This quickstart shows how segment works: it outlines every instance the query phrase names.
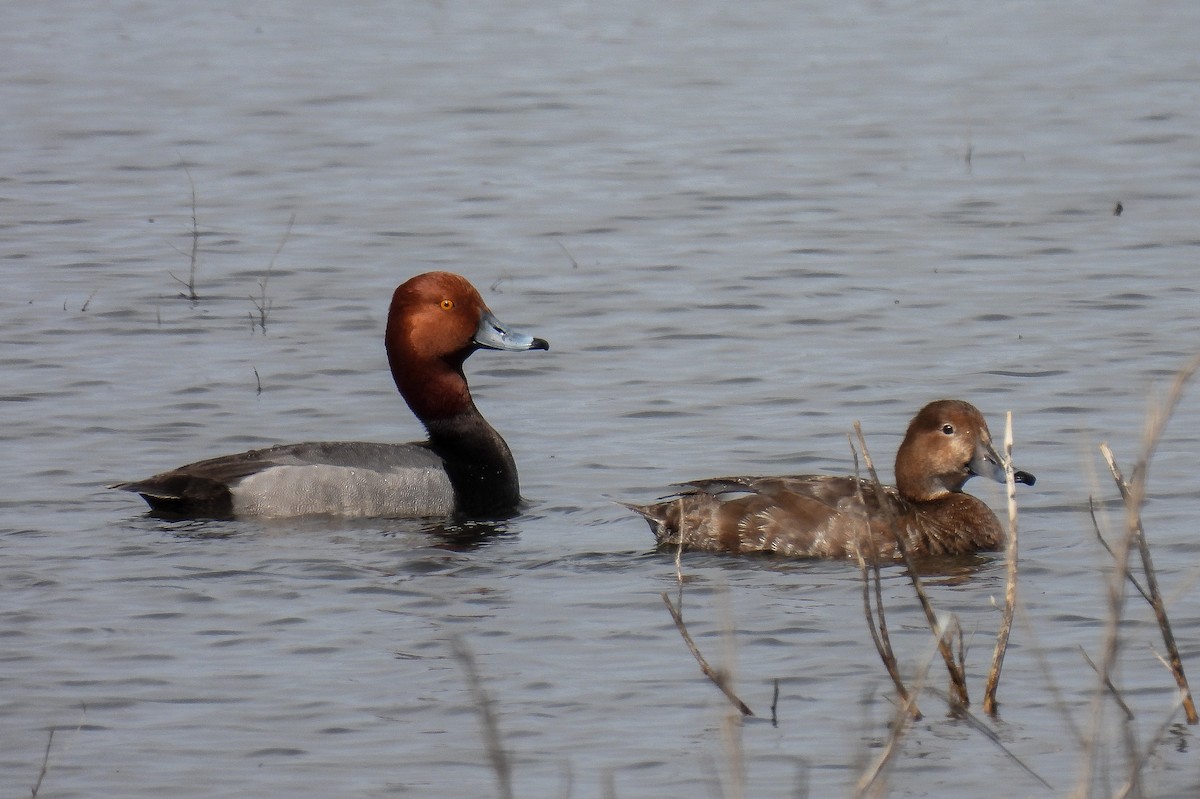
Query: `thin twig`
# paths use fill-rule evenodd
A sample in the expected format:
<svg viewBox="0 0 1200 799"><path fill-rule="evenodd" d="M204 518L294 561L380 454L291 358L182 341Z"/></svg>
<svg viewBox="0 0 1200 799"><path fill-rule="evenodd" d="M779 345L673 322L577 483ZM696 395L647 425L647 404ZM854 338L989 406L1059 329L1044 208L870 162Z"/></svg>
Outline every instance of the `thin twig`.
<svg viewBox="0 0 1200 799"><path fill-rule="evenodd" d="M897 703L888 740L873 762L865 769L856 782L853 796L858 799L869 796L883 796L886 792L886 787L878 783L884 771L899 752L901 741L919 716L916 711L915 699L922 692L935 649L931 648L914 678L913 690L904 701ZM941 647L940 640L935 646Z"/></svg>
<svg viewBox="0 0 1200 799"><path fill-rule="evenodd" d="M49 770L49 762L55 731L53 727L49 731L47 743L38 777L31 790L31 799L36 799L45 778ZM87 707L84 703L81 708L80 718L72 735L68 740L65 751L69 749L82 728L87 712Z"/></svg>
<svg viewBox="0 0 1200 799"><path fill-rule="evenodd" d="M1120 791L1114 795L1114 799L1125 799L1140 786L1140 777L1143 767L1160 743L1171 726L1176 713L1183 703L1183 695L1178 696L1174 705L1166 715L1155 734L1148 743L1141 754L1133 758L1130 764L1130 777Z"/></svg>
<svg viewBox="0 0 1200 799"><path fill-rule="evenodd" d="M1008 498L1008 533L1006 545L1006 582L1005 605L993 655L992 663L985 689L982 709L990 715L995 715L998 709L996 695L1015 610L1018 573L1018 534L1016 494L1012 454L1013 448L1012 415L1010 410L1006 416L1005 445L1005 470Z"/></svg>
<svg viewBox="0 0 1200 799"><path fill-rule="evenodd" d="M273 302L266 294L268 282L274 267L277 258L290 236L295 220L295 212L290 217L284 233L269 262L268 267L264 275L258 282L260 289L260 295L258 299L250 298L259 313L259 327L265 336L268 318Z"/></svg>
<svg viewBox="0 0 1200 799"><path fill-rule="evenodd" d="M1113 552L1114 570L1108 581L1107 595L1108 613L1105 627L1100 664L1096 669L1099 685L1092 698L1091 719L1085 741L1082 772L1073 797L1083 799L1090 795L1090 788L1093 783L1105 704L1104 697L1108 695L1120 645L1120 627L1124 614L1124 591L1125 575L1128 571L1131 535L1122 536Z"/></svg>
<svg viewBox="0 0 1200 799"><path fill-rule="evenodd" d="M675 556L675 562L676 576L678 584L682 586L684 579L681 566L684 547L684 520L685 506L682 494L678 499L678 510L679 514L677 526L678 534L678 541ZM682 606L682 596L680 601Z"/></svg>
<svg viewBox="0 0 1200 799"><path fill-rule="evenodd" d="M863 522L866 540L872 551L872 560L869 568L859 544L855 543L855 554L863 580L863 597L864 613L873 642L893 683L901 702L911 707L915 720L920 720L922 716L915 700L910 702L909 695L899 671L898 661L890 642L882 598L881 577L878 553L874 551L874 538L869 518L865 512L866 505L862 490L862 481L860 477L858 454L852 438L847 436L854 464L857 499L860 507L864 508ZM874 586L875 612L872 607L871 590L872 582Z"/></svg>
<svg viewBox="0 0 1200 799"><path fill-rule="evenodd" d="M31 792L31 796L36 799L43 781L48 771L48 766L51 749L54 737L54 730L52 727L49 732L48 738L39 774Z"/></svg>
<svg viewBox="0 0 1200 799"><path fill-rule="evenodd" d="M191 237L191 248L189 260L189 277L186 282L169 272L172 278L189 290L184 296L194 302L200 299L195 290L195 278L198 262L199 241L200 235L198 227L196 190L194 181L186 165L181 161L181 165L188 179L191 191L191 218L192 222Z"/></svg>
<svg viewBox="0 0 1200 799"><path fill-rule="evenodd" d="M565 246L559 240L555 239L555 242L560 248L569 260L573 269L578 269L579 265L577 261Z"/></svg>
<svg viewBox="0 0 1200 799"><path fill-rule="evenodd" d="M872 640L902 703L912 708L915 720L920 720L922 716L914 698L910 700L910 694L899 672L898 662L888 636L880 586L881 578L877 557L869 567L860 549L856 545L855 553L863 581L863 600L864 612ZM873 583L875 588L875 598L877 609L878 623L873 612L871 598L871 588Z"/></svg>
<svg viewBox="0 0 1200 799"><path fill-rule="evenodd" d="M1031 642L1030 648L1034 654L1040 671L1046 685L1049 689L1055 706L1059 711L1072 735L1079 747L1083 748L1083 736L1071 712L1069 705L1060 688L1055 678L1055 674L1046 657L1044 648L1040 643L1035 626L1024 606L1018 606L1017 610L1020 615L1024 630Z"/></svg>
<svg viewBox="0 0 1200 799"><path fill-rule="evenodd" d="M899 526L870 457L860 423L855 420L854 427L880 506L886 513L894 535L897 550L901 556L930 628L938 642L938 647L949 673L951 689L951 710L969 706L969 697L963 670L956 661L943 624L939 620L920 579L917 569L907 549L904 532Z"/></svg>
<svg viewBox="0 0 1200 799"><path fill-rule="evenodd" d="M511 764L507 753L503 746L501 736L492 701L483 685L479 675L473 653L462 639L455 637L451 641L453 654L463 669L473 701L479 713L486 748L495 774L502 799L513 799L512 774Z"/></svg>
<svg viewBox="0 0 1200 799"><path fill-rule="evenodd" d="M859 545L856 541L854 550L863 580L863 597L864 613L873 642L902 702L908 702L909 695L899 672L898 662L890 641L882 598L880 566L878 553L874 552L874 539L869 517L865 513L866 502L862 490L857 450L852 439L848 438L853 460L858 503L864 510L863 520L866 540L872 551L872 559L869 567ZM915 719L920 719L921 715L914 701L911 705L916 713ZM872 582L874 586L874 610L871 601Z"/></svg>
<svg viewBox="0 0 1200 799"><path fill-rule="evenodd" d="M1108 582L1108 596L1109 614L1106 622L1102 654L1097 670L1101 689L1111 683L1120 645L1120 628L1124 612L1124 585L1129 569L1130 552L1135 543L1144 547L1140 513L1145 497L1149 465L1166 426L1188 383L1200 367L1200 354L1192 358L1176 375L1167 397L1160 406L1148 413L1143 437L1142 456L1134 467L1132 479L1127 483L1122 479L1116 481L1125 499L1126 531L1113 551L1114 570ZM1076 797L1087 797L1094 779L1097 754L1106 690L1096 690L1092 703L1091 733L1087 738L1079 783L1075 792ZM1181 692L1187 691L1184 704L1190 724L1198 721L1180 662L1176 676ZM1156 595L1155 586L1150 586L1148 577L1147 589L1151 596ZM1149 562L1144 559L1143 566L1152 572ZM1168 635L1168 626L1164 631L1164 640ZM1116 465L1113 459L1110 470Z"/></svg>
<svg viewBox="0 0 1200 799"><path fill-rule="evenodd" d="M1096 514L1094 498L1089 495L1089 511L1094 531L1098 540L1107 553L1112 557L1115 557L1115 553L1101 532ZM1139 593L1148 603L1153 604L1153 600L1132 572L1133 571L1127 569L1126 575L1130 582Z"/></svg>
<svg viewBox="0 0 1200 799"><path fill-rule="evenodd" d="M1049 783L1009 749L1004 744L997 733L993 730L980 718L966 709L962 709L957 717L964 721L983 736L1011 760L1046 788L1053 790L1053 786ZM937 688L929 688L930 693L941 694Z"/></svg>
<svg viewBox="0 0 1200 799"><path fill-rule="evenodd" d="M1188 724L1193 725L1200 722L1169 620L1158 583L1140 515L1140 504L1144 501L1146 468L1140 461L1134 471L1135 479L1141 479L1142 483L1136 494L1139 506L1131 520L1129 531L1138 547L1146 580L1146 590L1143 595L1150 594L1147 598L1153 609L1168 652L1170 669L1179 688ZM1107 443L1102 443L1100 447L1120 492L1127 504L1134 500L1135 492L1126 482Z"/></svg>
<svg viewBox="0 0 1200 799"><path fill-rule="evenodd" d="M1114 700L1117 705L1125 715L1126 720L1133 720L1135 715L1112 680L1110 674L1104 677L1104 685ZM1100 676L1100 671L1096 664L1081 645L1079 649L1087 663L1098 676Z"/></svg>
<svg viewBox="0 0 1200 799"><path fill-rule="evenodd" d="M668 609L673 620L685 643L700 666L702 671L725 695L744 717L755 715L746 704L737 696L729 685L729 681L726 675L713 669L701 653L693 640L679 611L672 602L667 593L663 592L661 596Z"/></svg>

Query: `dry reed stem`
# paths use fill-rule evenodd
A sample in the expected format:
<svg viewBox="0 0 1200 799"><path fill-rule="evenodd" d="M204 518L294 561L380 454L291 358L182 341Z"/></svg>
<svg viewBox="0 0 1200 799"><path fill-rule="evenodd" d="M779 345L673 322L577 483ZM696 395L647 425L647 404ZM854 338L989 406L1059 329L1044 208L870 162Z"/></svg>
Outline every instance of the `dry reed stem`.
<svg viewBox="0 0 1200 799"><path fill-rule="evenodd" d="M1017 608L1026 635L1030 640L1030 650L1035 658L1044 681L1051 694L1055 706L1061 715L1077 745L1082 749L1084 738L1073 716L1067 701L1058 685L1054 672L1045 656L1045 648L1041 645L1036 627L1030 618L1026 609L1019 604Z"/></svg>
<svg viewBox="0 0 1200 799"><path fill-rule="evenodd" d="M48 766L54 735L54 730L52 727L49 732L48 738L39 774L36 781L31 790L31 796L36 799L41 786L48 772Z"/></svg>
<svg viewBox="0 0 1200 799"><path fill-rule="evenodd" d="M1131 721L1135 718L1135 714L1125 700L1120 691L1112 681L1110 676L1104 678L1104 686L1108 690L1114 701L1124 714L1127 721ZM1082 647L1079 648L1081 654L1089 666L1099 678L1100 670L1092 659Z"/></svg>
<svg viewBox="0 0 1200 799"><path fill-rule="evenodd" d="M189 290L184 297L194 302L200 299L195 290L195 276L198 263L198 255L200 234L198 228L196 190L194 181L186 165L182 163L181 157L181 163L189 182L191 193L191 221L192 219L190 262L189 269L189 278L186 282L170 273L172 278Z"/></svg>
<svg viewBox="0 0 1200 799"><path fill-rule="evenodd" d="M1147 470L1139 461L1140 469L1135 467L1135 481L1140 474L1143 482L1138 492L1138 505L1133 516L1126 519L1130 526L1128 532L1138 546L1146 581L1146 588L1141 592L1153 609L1168 652L1169 668L1177 684L1188 724L1194 725L1200 722L1169 620L1154 568L1150 551L1140 516L1140 506L1144 500L1144 476ZM1107 443L1101 443L1100 448L1123 498L1128 504L1135 495L1132 488L1127 483ZM1127 575L1133 580L1127 564Z"/></svg>
<svg viewBox="0 0 1200 799"><path fill-rule="evenodd" d="M916 698L922 690L936 649L931 648L917 672L914 681L913 690L903 702L897 704L887 742L873 762L865 769L855 784L853 796L857 799L865 799L869 797L884 797L887 792L887 785L880 781L884 772L898 754L901 742L919 715L914 715ZM940 640L935 647L940 648Z"/></svg>
<svg viewBox="0 0 1200 799"><path fill-rule="evenodd" d="M260 290L260 297L257 299L252 296L250 298L259 314L258 325L265 337L268 318L273 302L266 294L268 282L278 257L289 238L294 225L295 213L292 213L290 217L284 233L270 260L266 271L263 277L258 283ZM254 326L253 316L251 316L252 322L252 331Z"/></svg>
<svg viewBox="0 0 1200 799"><path fill-rule="evenodd" d="M1089 495L1089 510L1094 532L1098 540L1102 546L1111 557L1115 557L1115 553L1101 532L1098 520L1096 515L1094 498ZM1153 604L1153 601L1146 590L1131 571L1127 569L1126 576L1130 582L1139 593L1148 603Z"/></svg>
<svg viewBox="0 0 1200 799"><path fill-rule="evenodd" d="M897 705L888 740L875 760L864 772L856 782L853 795L858 799L866 799L866 797L882 797L887 794L887 786L883 783L877 784L886 768L890 765L899 752L901 743L914 721L912 702L915 694L909 700Z"/></svg>
<svg viewBox="0 0 1200 799"><path fill-rule="evenodd" d="M1012 453L1013 447L1012 414L1010 410L1006 415L1005 444L1005 471L1007 491L1008 531L1006 546L1006 581L1005 604L1000 627L998 631L991 667L985 689L983 707L985 713L996 715L998 708L996 694L1015 612L1018 574L1018 517Z"/></svg>
<svg viewBox="0 0 1200 799"><path fill-rule="evenodd" d="M1138 538L1141 527L1140 510L1144 502L1149 464L1169 420L1182 396L1183 390L1200 367L1200 354L1192 358L1176 375L1166 398L1160 406L1149 410L1143 435L1142 456L1136 464L1131 481L1117 480L1125 502L1126 518L1125 533L1112 551L1114 567L1108 586L1109 613L1105 629L1102 656L1097 670L1099 685L1092 702L1090 733L1086 741L1083 764L1079 782L1073 795L1081 799L1089 795L1096 769L1096 758L1103 716L1105 688L1110 684L1120 646L1120 628L1124 606L1124 584L1130 572L1129 565L1130 551ZM1187 717L1191 724L1195 712L1193 706ZM1147 586L1152 596L1154 590Z"/></svg>
<svg viewBox="0 0 1200 799"><path fill-rule="evenodd" d="M569 260L571 264L572 269L578 269L579 265L575 258L562 242L558 239L554 239L555 242L560 248Z"/></svg>
<svg viewBox="0 0 1200 799"><path fill-rule="evenodd" d="M38 777L31 790L31 798L36 799L43 783L49 771L50 758L55 731L52 727L49 732L46 746ZM68 741L65 752L69 749L82 728L87 711L87 707L85 703L81 708L81 714L76 727Z"/></svg>
<svg viewBox="0 0 1200 799"><path fill-rule="evenodd" d="M714 670L709 664L697 647L689 632L680 612L672 602L667 593L663 592L661 596L673 620L685 643L700 666L702 671L722 692L744 717L755 715L746 704L738 697L730 686L728 675L722 671Z"/></svg>
<svg viewBox="0 0 1200 799"><path fill-rule="evenodd" d="M675 556L675 565L677 582L682 587L684 580L681 565L684 548L683 540L684 538L684 517L685 507L683 497L678 497L679 515L678 532L679 538ZM680 598L680 604L682 607L682 595Z"/></svg>
<svg viewBox="0 0 1200 799"><path fill-rule="evenodd" d="M1073 797L1080 799L1090 796L1096 769L1096 758L1103 721L1105 703L1103 698L1108 695L1120 645L1120 624L1123 617L1124 597L1123 589L1128 568L1131 537L1127 535L1122 537L1113 551L1114 570L1108 581L1107 599L1108 617L1105 627L1100 665L1096 668L1099 684L1093 696L1089 728L1085 738L1082 773Z"/></svg>
<svg viewBox="0 0 1200 799"><path fill-rule="evenodd" d="M1183 699L1182 695L1177 697L1175 704L1166 715L1155 734L1146 746L1141 754L1131 759L1130 768L1130 777L1118 792L1114 795L1114 799L1123 799L1140 790L1140 778L1142 770L1146 762L1160 744L1171 724L1176 712L1182 704Z"/></svg>
<svg viewBox="0 0 1200 799"><path fill-rule="evenodd" d="M735 799L744 799L746 775L744 753L741 734L742 727L741 718L731 707L730 712L725 714L721 726L723 743L728 760L730 789L730 795Z"/></svg>
<svg viewBox="0 0 1200 799"><path fill-rule="evenodd" d="M745 757L742 738L742 715L730 706L722 719L722 737L729 773L731 799L744 799L746 778ZM722 671L727 683L732 684L736 671L736 644L734 634L734 625L730 593L727 588L720 592L720 601L721 637L725 667Z"/></svg>
<svg viewBox="0 0 1200 799"><path fill-rule="evenodd" d="M1001 740L999 735L980 718L964 708L957 716L958 720L962 721L981 734L1015 764L1048 789L1053 789L1052 785L1012 752ZM930 693L942 695L941 691L935 688L929 688Z"/></svg>
<svg viewBox="0 0 1200 799"><path fill-rule="evenodd" d="M921 720L922 716L914 698L910 703L909 693L900 674L898 660L891 645L882 597L881 576L878 556L873 554L870 568L856 541L855 554L863 580L863 597L864 613L873 642L902 703L909 705L916 721ZM865 508L865 503L859 469L858 453L853 441L848 437L851 453L853 458L857 497L860 505ZM864 516L864 527L867 541L873 548L874 540L868 517ZM872 604L871 589L874 584L874 611Z"/></svg>
<svg viewBox="0 0 1200 799"><path fill-rule="evenodd" d="M956 661L943 624L939 621L907 548L904 538L904 531L900 529L887 501L886 493L871 460L860 423L855 420L854 427L871 480L881 507L885 510L895 538L897 549L901 556L930 628L938 642L938 647L948 670L950 682L950 705L952 711L969 706L969 697L963 667Z"/></svg>
<svg viewBox="0 0 1200 799"><path fill-rule="evenodd" d="M453 655L459 662L464 672L473 701L479 713L485 745L495 774L502 799L513 799L512 774L511 764L507 753L503 746L498 723L493 708L493 703L482 683L473 653L463 640L455 636L451 641Z"/></svg>
<svg viewBox="0 0 1200 799"><path fill-rule="evenodd" d="M923 717L914 698L910 698L910 694L899 671L898 660L890 643L882 600L881 577L878 559L874 559L869 567L859 548L856 546L855 553L863 580L863 597L864 613L873 642L902 703L910 708L915 721ZM871 590L874 584L875 611L873 613Z"/></svg>

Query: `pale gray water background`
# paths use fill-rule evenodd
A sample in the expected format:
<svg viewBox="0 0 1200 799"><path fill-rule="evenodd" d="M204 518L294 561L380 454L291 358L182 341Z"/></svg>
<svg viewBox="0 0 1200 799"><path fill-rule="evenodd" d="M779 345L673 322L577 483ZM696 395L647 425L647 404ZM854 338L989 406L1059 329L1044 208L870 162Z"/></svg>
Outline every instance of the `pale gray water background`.
<svg viewBox="0 0 1200 799"><path fill-rule="evenodd" d="M0 463L0 779L6 795L26 795L37 778L49 729L57 730L41 797L497 796L474 705L450 643L456 635L472 649L495 705L520 796L710 796L727 771L723 699L699 673L658 597L675 586L672 558L651 552L648 529L612 500L647 500L689 476L851 469L845 433L861 419L885 474L908 417L928 399L958 395L983 407L997 436L1014 411L1019 464L1040 477L1021 497L1024 607L1003 676L998 738L1055 788L1048 792L932 695L891 776L892 796L1067 796L1079 773L1080 750L1043 670L1049 670L1075 722L1084 726L1094 681L1078 649L1100 652L1105 558L1091 533L1086 496L1115 497L1095 448L1104 439L1131 465L1149 398L1200 346L1200 3L447 3L9 3L0 8L0 359L3 453ZM456 548L414 522L169 523L146 516L138 499L102 487L195 459L263 444L316 439L412 440L422 433L390 385L381 342L387 300L397 282L435 267L469 275L501 318L551 340L550 353L479 353L468 365L479 405L516 451L529 507L480 547ZM749 796L843 796L886 734L889 688L861 617L858 573L849 565L691 556L684 610L700 646L718 662L724 616L736 627L737 691L764 718L779 679L778 727L756 718L742 728ZM1154 460L1146 520L1186 663L1200 680L1197 522L1200 389L1192 390ZM1144 745L1170 711L1175 693L1152 651L1162 644L1145 608L1132 604L1121 677ZM1003 562L989 559L968 580L932 588L935 603L975 633L967 664L977 710L1003 588ZM1195 730L1174 726L1147 762L1150 796L1194 796L1200 787ZM894 633L906 670L922 661L929 641L902 573L886 573ZM201 245L197 304L178 298L191 232L191 189L194 180ZM270 273L267 335L251 330L252 299L294 213L296 222ZM1105 770L1120 783L1122 747L1112 736ZM970 486L1003 511L999 486Z"/></svg>

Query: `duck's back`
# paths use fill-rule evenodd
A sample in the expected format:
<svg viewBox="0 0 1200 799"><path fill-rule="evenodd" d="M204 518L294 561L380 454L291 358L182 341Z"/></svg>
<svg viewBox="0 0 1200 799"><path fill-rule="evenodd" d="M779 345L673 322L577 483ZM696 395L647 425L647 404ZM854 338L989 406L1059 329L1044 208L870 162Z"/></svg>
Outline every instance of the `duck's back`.
<svg viewBox="0 0 1200 799"><path fill-rule="evenodd" d="M251 516L279 517L323 514L343 516L414 517L447 515L455 511L455 494L442 458L421 444L393 444L358 442L318 442L275 446L196 462L142 480L113 486L142 495L154 510L175 515L216 517Z"/></svg>

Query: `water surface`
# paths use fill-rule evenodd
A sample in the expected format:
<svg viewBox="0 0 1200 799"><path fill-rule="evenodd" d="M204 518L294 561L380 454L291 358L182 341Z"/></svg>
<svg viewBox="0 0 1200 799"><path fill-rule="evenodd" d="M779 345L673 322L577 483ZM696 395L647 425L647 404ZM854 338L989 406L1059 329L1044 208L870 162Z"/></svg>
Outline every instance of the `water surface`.
<svg viewBox="0 0 1200 799"><path fill-rule="evenodd" d="M1200 199L1200 7L1190 3L1043 4L557 4L528 1L495 8L461 3L210 4L194 9L128 3L8 4L0 14L0 219L3 460L0 464L1 767L5 784L27 790L36 782L49 730L56 730L41 796L498 796L454 639L470 647L495 706L519 796L661 797L730 790L725 703L688 654L659 596L677 590L672 557L652 552L649 530L613 500L645 501L694 476L852 469L845 434L860 419L879 464L887 466L909 416L928 399L958 395L982 407L998 433L1013 410L1019 463L1040 479L1021 495L1023 607L1005 669L995 736L1061 796L1076 786L1094 679L1080 651L1100 653L1106 556L1095 541L1085 503L1095 494L1111 527L1121 523L1096 445L1103 440L1132 465L1149 399L1196 350ZM396 283L427 269L455 269L473 279L499 317L551 340L550 353L479 353L467 369L480 406L515 450L529 507L496 530L434 530L413 521L167 522L147 516L135 498L102 487L198 458L270 443L323 439L410 440L422 435L385 373L381 339L387 300ZM891 691L862 621L859 577L851 565L687 556L684 612L697 643L717 663L731 628L737 691L758 715L740 730L748 796L845 795L887 735ZM1186 664L1198 663L1194 468L1200 412L1189 393L1154 458L1146 523ZM931 694L888 782L893 796L1046 796L1046 788ZM1162 645L1146 608L1131 604L1120 676L1143 748L1171 715L1175 692L1153 653ZM967 666L977 710L1005 579L1001 559L984 559L970 576L931 588L938 608L958 615L970 638ZM1144 767L1149 796L1193 796L1200 785L1191 728L1169 726ZM924 661L930 640L903 573L884 572L894 640L909 673ZM1124 774L1120 735L1106 736L1102 770L1118 785ZM196 302L182 297L194 229L199 233ZM970 487L1001 511L999 486Z"/></svg>

